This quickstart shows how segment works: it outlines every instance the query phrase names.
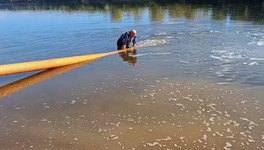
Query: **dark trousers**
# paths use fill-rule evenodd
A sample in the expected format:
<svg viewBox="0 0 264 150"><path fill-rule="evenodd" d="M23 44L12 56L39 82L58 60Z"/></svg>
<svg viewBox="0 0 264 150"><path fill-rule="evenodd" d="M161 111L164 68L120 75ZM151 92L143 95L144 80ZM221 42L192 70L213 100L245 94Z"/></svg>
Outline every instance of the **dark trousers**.
<svg viewBox="0 0 264 150"><path fill-rule="evenodd" d="M118 45L117 46L117 50L121 50L122 48L122 46Z"/></svg>
<svg viewBox="0 0 264 150"><path fill-rule="evenodd" d="M121 50L123 46L121 42L121 44L119 43L117 43L117 50ZM129 43L127 43L126 46L126 48L129 48Z"/></svg>

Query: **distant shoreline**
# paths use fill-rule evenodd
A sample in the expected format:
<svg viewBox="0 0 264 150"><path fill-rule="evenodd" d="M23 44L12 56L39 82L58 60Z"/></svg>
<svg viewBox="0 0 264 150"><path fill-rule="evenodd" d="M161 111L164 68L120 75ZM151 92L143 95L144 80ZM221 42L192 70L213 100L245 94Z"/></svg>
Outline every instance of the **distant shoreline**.
<svg viewBox="0 0 264 150"><path fill-rule="evenodd" d="M47 0L0 0L0 10L11 10L11 11L28 10L38 11L45 10L50 10L69 11L67 12L76 11L92 11L109 12L115 20L119 20L122 16L122 12L126 11L135 12L138 14L142 13L139 9L149 8L152 13L152 18L155 20L160 20L165 16L160 15L165 9L168 10L171 17L185 17L189 19L195 18L196 10L201 9L208 11L212 7L212 18L216 20L225 20L229 15L231 20L253 21L256 24L264 24L263 16L264 8L264 0L253 0L249 2L248 0L221 0L217 1L209 0L182 0L178 1L168 0L106 0L53 0L55 1Z"/></svg>
<svg viewBox="0 0 264 150"><path fill-rule="evenodd" d="M193 0L51 0L53 1L47 0L0 0L0 4L12 4L31 3L65 3L80 2L92 4L97 4L102 3L100 4L110 3L114 4L135 3L148 3L152 2L161 3L187 3L200 4L198 3L207 4L225 4L242 3L247 4L258 3L262 3L263 6L264 2L263 0L199 0L201 1Z"/></svg>

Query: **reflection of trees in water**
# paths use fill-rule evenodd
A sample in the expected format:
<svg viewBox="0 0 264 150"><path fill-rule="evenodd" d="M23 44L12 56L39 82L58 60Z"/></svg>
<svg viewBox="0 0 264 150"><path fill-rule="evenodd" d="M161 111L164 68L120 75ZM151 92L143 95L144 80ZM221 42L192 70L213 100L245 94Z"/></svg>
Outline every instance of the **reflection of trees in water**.
<svg viewBox="0 0 264 150"><path fill-rule="evenodd" d="M191 19L195 18L195 12L193 8L192 10L192 5L188 4L176 4L174 5L169 5L168 8L169 12L169 16L172 18L185 17L189 19Z"/></svg>
<svg viewBox="0 0 264 150"><path fill-rule="evenodd" d="M162 21L164 17L164 8L161 6L154 3L155 4L152 4L149 8L150 12L150 16L152 20L157 21Z"/></svg>
<svg viewBox="0 0 264 150"><path fill-rule="evenodd" d="M117 21L122 20L123 12L123 10L117 7L112 7L111 11L110 15L111 13L111 19Z"/></svg>
<svg viewBox="0 0 264 150"><path fill-rule="evenodd" d="M185 10L185 17L189 19L194 19L195 17L195 13L193 9L192 11L192 5L188 5Z"/></svg>
<svg viewBox="0 0 264 150"><path fill-rule="evenodd" d="M223 9L215 8L211 11L214 12L212 14L212 18L215 20L225 20L227 17L228 13L228 9Z"/></svg>
<svg viewBox="0 0 264 150"><path fill-rule="evenodd" d="M47 0L41 0L41 3L28 3L16 4L0 5L0 9L21 10L54 10L75 11L79 11L79 10L92 12L97 11L110 14L112 20L122 20L124 11L129 15L133 15L136 19L140 19L142 16L145 8L149 7L149 11L151 20L158 21L163 21L165 12L168 12L170 18L186 17L188 19L194 19L197 15L201 13L209 15L212 15L212 19L219 20L225 20L229 15L231 20L250 21L260 24L264 24L264 2L261 0L253 0L252 3L243 3L240 1L236 1L231 3L230 1L226 2L224 1L210 2L210 0L206 0L202 2L200 2L189 0L182 0L181 3L178 3L166 0L140 0L132 1L128 0L124 1L112 0L86 0L86 3L82 3L77 0L68 0L52 3Z"/></svg>
<svg viewBox="0 0 264 150"><path fill-rule="evenodd" d="M238 7L233 6L236 8L231 9L230 15L231 13L231 18L229 19L233 20L248 21L253 21L257 23L262 20L262 24L263 23L264 15L264 8L263 6L261 11L261 8L256 8L258 7L251 8L247 6L236 6Z"/></svg>
<svg viewBox="0 0 264 150"><path fill-rule="evenodd" d="M124 11L125 12L135 17L135 19L141 19L143 15L143 11L144 7L140 8L134 7L127 7L126 5L122 6L115 6L115 5L113 6L105 5L108 6L104 8L109 8L104 10L108 10L110 13L111 19L117 21L122 20L123 16Z"/></svg>
<svg viewBox="0 0 264 150"><path fill-rule="evenodd" d="M185 13L185 5L184 7L185 4L182 5L178 4L173 4L175 5L170 5L168 6L169 16L172 18L184 17Z"/></svg>
<svg viewBox="0 0 264 150"><path fill-rule="evenodd" d="M172 5L168 5L167 7L169 14L170 17L173 18L185 17L189 19L193 19L195 18L197 14L202 14L204 16L208 16L209 14L209 5L202 5L202 6L187 4L170 4Z"/></svg>
<svg viewBox="0 0 264 150"><path fill-rule="evenodd" d="M212 18L216 20L225 20L227 16L231 16L230 17L231 20L248 21L252 21L255 23L260 24L264 24L264 7L262 7L255 5L222 5L221 7L217 7L212 9Z"/></svg>
<svg viewBox="0 0 264 150"><path fill-rule="evenodd" d="M133 12L135 19L141 19L143 15L143 9L139 8L135 8L135 10Z"/></svg>

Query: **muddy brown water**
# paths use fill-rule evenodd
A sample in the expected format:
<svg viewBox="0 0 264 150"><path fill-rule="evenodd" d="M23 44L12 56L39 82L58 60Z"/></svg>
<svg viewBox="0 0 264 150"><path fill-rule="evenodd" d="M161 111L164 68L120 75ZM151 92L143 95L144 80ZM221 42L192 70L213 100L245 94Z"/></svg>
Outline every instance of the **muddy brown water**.
<svg viewBox="0 0 264 150"><path fill-rule="evenodd" d="M220 86L209 82L192 80L192 82L185 80L162 78L152 78L142 75L131 76L130 78L116 79L108 79L83 88L70 89L70 92L59 97L52 93L42 97L33 94L34 90L29 90L31 94L26 101L20 103L16 96L11 96L1 100L0 111L1 128L0 143L2 149L263 149L264 139L263 126L264 128L263 105L263 101L256 97L246 94L238 89ZM22 98L26 97L22 94L18 94Z"/></svg>

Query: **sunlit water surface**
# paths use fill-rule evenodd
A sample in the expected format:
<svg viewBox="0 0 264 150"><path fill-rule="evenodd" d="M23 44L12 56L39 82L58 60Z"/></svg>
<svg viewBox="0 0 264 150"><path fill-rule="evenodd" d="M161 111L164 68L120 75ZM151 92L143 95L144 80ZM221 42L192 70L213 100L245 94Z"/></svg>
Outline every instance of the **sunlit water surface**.
<svg viewBox="0 0 264 150"><path fill-rule="evenodd" d="M154 16L149 7L140 8L140 16L134 12L125 11L117 19L110 12L92 11L60 11L56 10L36 11L27 10L23 11L16 11L0 10L0 64L93 53L106 52L116 49L116 39L124 32L134 28L138 30L138 51L134 53L116 55L103 58L87 64L81 67L38 83L0 99L0 149L133 149L245 149L264 149L263 89L264 79L264 26L250 22L234 21L228 14L224 20L212 20L212 9L198 9L192 19L183 16L174 18L167 9L161 9L161 16ZM33 73L20 74L0 77L1 85L20 79ZM60 74L53 70L50 74ZM26 82L36 82L33 78ZM14 86L20 87L21 83Z"/></svg>

